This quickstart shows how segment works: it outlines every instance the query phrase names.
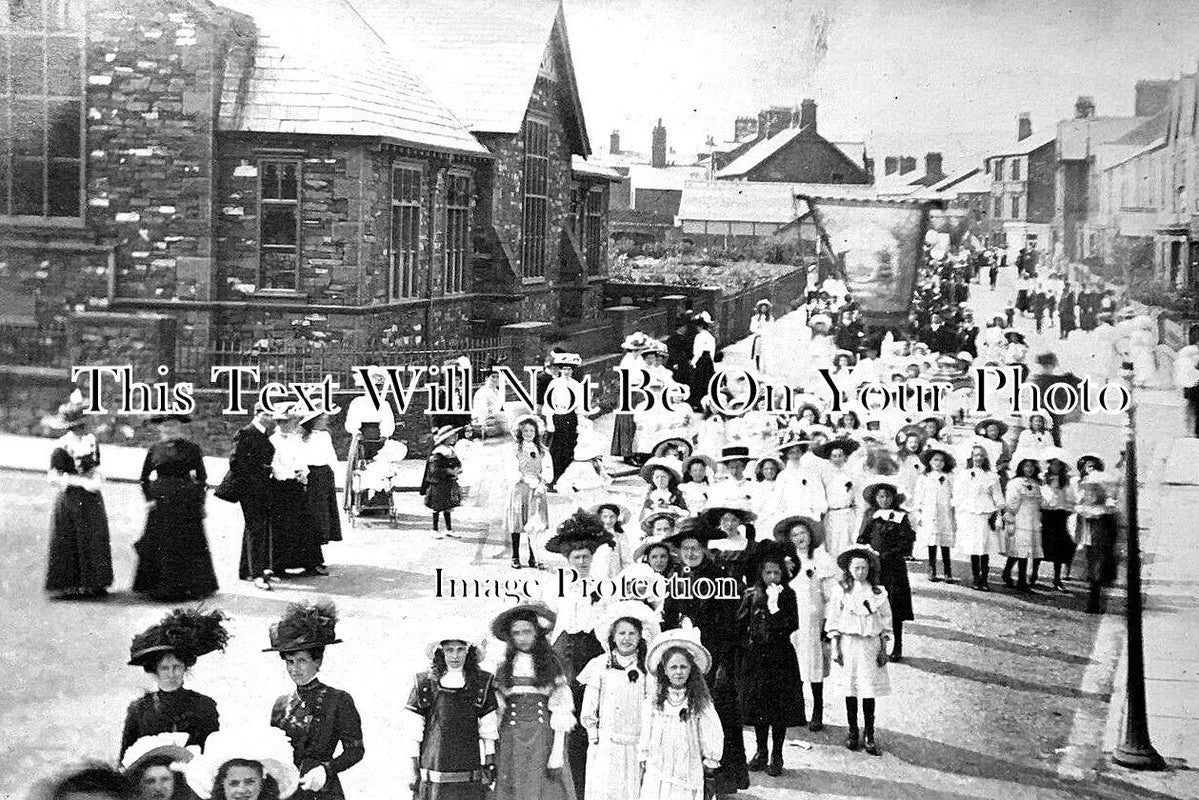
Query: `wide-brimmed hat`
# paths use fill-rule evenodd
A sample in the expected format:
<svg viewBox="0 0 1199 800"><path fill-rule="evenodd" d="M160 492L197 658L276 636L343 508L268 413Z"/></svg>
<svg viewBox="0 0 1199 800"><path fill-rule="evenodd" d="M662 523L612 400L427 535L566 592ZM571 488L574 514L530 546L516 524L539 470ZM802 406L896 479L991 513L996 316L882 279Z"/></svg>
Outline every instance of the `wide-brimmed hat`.
<svg viewBox="0 0 1199 800"><path fill-rule="evenodd" d="M575 550L586 549L593 552L601 546L612 541L611 536L605 530L598 516L579 508L576 512L558 525L555 535L546 542L545 549L549 552L557 553L565 557Z"/></svg>
<svg viewBox="0 0 1199 800"><path fill-rule="evenodd" d="M788 432L786 436L780 441L776 448L776 452L782 455L787 451L796 448L802 448L806 449L811 446L811 442L810 437L803 432Z"/></svg>
<svg viewBox="0 0 1199 800"><path fill-rule="evenodd" d="M1078 458L1076 462L1076 469L1081 476L1085 462L1090 462L1096 465L1097 471L1101 472L1105 471L1105 463L1101 456L1095 453L1085 453Z"/></svg>
<svg viewBox="0 0 1199 800"><path fill-rule="evenodd" d="M626 506L614 500L609 499L595 505L588 509L589 513L599 517L601 511L605 509L610 509L616 514L618 523L623 524L627 523L631 517L631 512Z"/></svg>
<svg viewBox="0 0 1199 800"><path fill-rule="evenodd" d="M148 423L156 425L168 422L178 422L182 424L186 424L192 422L192 416L189 414L175 413L168 413L164 414L157 414L148 418Z"/></svg>
<svg viewBox="0 0 1199 800"><path fill-rule="evenodd" d="M434 634L426 641L426 656L431 658L442 643L449 641L460 641L475 647L482 658L484 645L484 640L475 622L462 617L455 617L443 618L436 623Z"/></svg>
<svg viewBox="0 0 1199 800"><path fill-rule="evenodd" d="M945 461L945 467L944 472L952 472L956 467L956 459L947 449L939 447L932 447L923 451L919 456L920 461L927 469L931 469L931 460L934 455L942 455Z"/></svg>
<svg viewBox="0 0 1199 800"><path fill-rule="evenodd" d="M916 420L914 424L922 427L925 422L933 422L936 427L936 433L939 434L944 429L946 422L944 418L934 415L926 415Z"/></svg>
<svg viewBox="0 0 1199 800"><path fill-rule="evenodd" d="M640 523L642 530L647 534L653 530L653 525L658 519L665 518L671 519L676 525L680 517L679 513L675 511L667 509L661 509L652 512L644 517Z"/></svg>
<svg viewBox="0 0 1199 800"><path fill-rule="evenodd" d="M209 800L213 794L217 775L224 764L235 759L253 761L262 765L265 775L274 779L279 789L279 797L284 800L296 792L300 776L294 761L292 744L283 730L272 726L262 725L244 728L222 729L212 733L206 741L203 754L191 760L185 772L187 783L201 800Z"/></svg>
<svg viewBox="0 0 1199 800"><path fill-rule="evenodd" d="M872 507L876 507L875 498L878 491L885 489L891 491L895 498L892 508L898 508L906 498L894 481L881 480L868 485L863 491L862 496L865 502Z"/></svg>
<svg viewBox="0 0 1199 800"><path fill-rule="evenodd" d="M742 460L747 462L751 460L750 452L748 446L736 445L724 447L721 452L721 457L717 459L719 463L727 463L733 461Z"/></svg>
<svg viewBox="0 0 1199 800"><path fill-rule="evenodd" d="M824 459L828 459L833 451L838 449L845 453L847 456L851 455L861 447L860 442L849 438L841 437L829 441L811 448L811 452L818 457Z"/></svg>
<svg viewBox="0 0 1199 800"><path fill-rule="evenodd" d="M834 437L836 432L828 426L821 424L808 426L806 432L809 438L813 438L818 435L823 435L830 439Z"/></svg>
<svg viewBox="0 0 1199 800"><path fill-rule="evenodd" d="M710 525L701 517L684 517L679 519L675 533L663 538L665 542L677 548L687 539L693 538L698 540L705 545L714 540L727 538L726 534Z"/></svg>
<svg viewBox="0 0 1199 800"><path fill-rule="evenodd" d="M718 530L719 523L724 514L729 513L735 514L742 524L750 523L757 519L757 513L746 506L739 503L730 503L717 500L715 505L711 505L698 515L706 525Z"/></svg>
<svg viewBox="0 0 1199 800"><path fill-rule="evenodd" d="M654 471L658 469L662 469L673 475L676 482L682 479L682 462L672 458L668 458L652 457L641 467L640 474L643 480L647 483L652 483L652 476Z"/></svg>
<svg viewBox="0 0 1199 800"><path fill-rule="evenodd" d="M694 453L685 460L684 459L682 472L684 477L688 475L692 464L697 461L703 463L706 467L709 475L714 474L716 469L716 461L707 455L700 453Z"/></svg>
<svg viewBox="0 0 1199 800"><path fill-rule="evenodd" d="M60 405L55 415L49 421L50 426L59 430L66 430L86 424L85 407L80 403L69 402Z"/></svg>
<svg viewBox="0 0 1199 800"><path fill-rule="evenodd" d="M678 437L673 437L664 440L655 445L652 450L651 456L655 458L662 458L664 453L668 448L672 447L679 450L681 454L681 458L688 458L692 453L694 449L692 443L685 439Z"/></svg>
<svg viewBox="0 0 1199 800"><path fill-rule="evenodd" d="M534 424L538 437L544 432L545 422L541 416L532 413L519 416L513 422L511 428L513 438L518 438L521 427L527 423Z"/></svg>
<svg viewBox="0 0 1199 800"><path fill-rule="evenodd" d="M581 366L582 362L582 356L576 353L563 352L553 354L551 364L555 366Z"/></svg>
<svg viewBox="0 0 1199 800"><path fill-rule="evenodd" d="M616 624L623 619L632 619L640 623L642 636L647 645L659 636L661 624L659 614L644 601L632 599L614 601L605 611L595 630L595 635L605 652L609 651L611 633Z"/></svg>
<svg viewBox="0 0 1199 800"><path fill-rule="evenodd" d="M547 634L552 630L557 618L556 612L543 603L539 602L521 604L500 612L491 622L489 628L493 637L502 641L507 640L512 622L523 619L531 621L540 629Z"/></svg>
<svg viewBox="0 0 1199 800"><path fill-rule="evenodd" d="M773 304L771 300L764 298L757 301L755 305L755 308L764 306L768 308L772 308Z"/></svg>
<svg viewBox="0 0 1199 800"><path fill-rule="evenodd" d="M1054 421L1051 414L1042 410L1035 411L1030 411L1026 416L1028 423L1028 427L1031 428L1031 422L1034 417L1038 417L1044 420L1046 429L1052 429L1054 425Z"/></svg>
<svg viewBox="0 0 1199 800"><path fill-rule="evenodd" d="M148 760L162 757L169 758L172 764L187 764L198 754L186 747L190 735L185 732L175 732L173 733L160 733L139 738L126 750L121 760L121 770L126 773L137 772Z"/></svg>
<svg viewBox="0 0 1199 800"><path fill-rule="evenodd" d="M1004 330L1004 335L1009 343L1013 343L1026 344L1026 340L1024 334L1018 331L1012 330Z"/></svg>
<svg viewBox="0 0 1199 800"><path fill-rule="evenodd" d="M870 566L870 575L873 583L877 585L879 581L880 562L878 553L869 547L857 546L848 549L839 554L836 559L837 566L843 571L847 571L849 563L855 558L865 558Z"/></svg>
<svg viewBox="0 0 1199 800"><path fill-rule="evenodd" d="M910 436L915 436L919 439L921 450L926 445L930 435L921 427L917 424L911 423L903 426L896 433L894 439L897 446L902 449Z"/></svg>
<svg viewBox="0 0 1199 800"><path fill-rule="evenodd" d="M975 424L974 428L974 432L978 437L986 438L986 429L991 425L997 425L1000 430L1000 438L1006 435L1009 429L1009 424L993 417L988 417Z"/></svg>
<svg viewBox="0 0 1199 800"><path fill-rule="evenodd" d="M713 320L709 312L705 310L693 315L692 319L694 322L701 323L711 326L713 324Z"/></svg>
<svg viewBox="0 0 1199 800"><path fill-rule="evenodd" d="M654 338L648 338L643 348L645 354L653 353L660 355L664 355L668 353L669 349L665 342Z"/></svg>
<svg viewBox="0 0 1199 800"><path fill-rule="evenodd" d="M445 425L434 430L432 434L432 441L434 448L456 435L460 434L461 428L457 426Z"/></svg>
<svg viewBox="0 0 1199 800"><path fill-rule="evenodd" d="M193 609L176 609L168 614L160 621L134 637L131 644L129 665L146 667L164 653L173 652L185 663L192 662L202 656L226 647L229 635L222 623L228 618L219 610L206 613Z"/></svg>
<svg viewBox="0 0 1199 800"><path fill-rule="evenodd" d="M335 632L338 614L335 604L327 598L290 603L280 621L271 625L269 633L271 646L263 651L285 653L311 649L341 643Z"/></svg>
<svg viewBox="0 0 1199 800"><path fill-rule="evenodd" d="M766 454L758 457L754 465L754 474L756 479L760 481L763 480L762 475L762 468L764 464L770 462L775 464L777 473L781 472L783 468L782 460L778 456L771 454Z"/></svg>
<svg viewBox="0 0 1199 800"><path fill-rule="evenodd" d="M627 336L621 345L621 349L629 351L636 351L645 349L649 341L649 337L643 333L638 331Z"/></svg>
<svg viewBox="0 0 1199 800"><path fill-rule="evenodd" d="M791 528L802 523L809 531L813 549L824 543L825 537L823 525L813 518L801 515L792 515L781 519L774 524L772 534L775 538L785 534L789 539Z"/></svg>
<svg viewBox="0 0 1199 800"><path fill-rule="evenodd" d="M639 561L646 556L651 549L658 546L663 546L670 552L672 556L675 555L676 549L675 545L670 542L665 538L661 537L649 537L640 542L634 550L632 556L635 562Z"/></svg>
<svg viewBox="0 0 1199 800"><path fill-rule="evenodd" d="M664 654L671 648L679 648L687 651L694 661L699 672L704 675L710 670L712 662L711 654L701 643L699 629L693 627L690 620L685 620L682 627L660 633L649 647L646 658L646 667L648 672L655 672Z"/></svg>

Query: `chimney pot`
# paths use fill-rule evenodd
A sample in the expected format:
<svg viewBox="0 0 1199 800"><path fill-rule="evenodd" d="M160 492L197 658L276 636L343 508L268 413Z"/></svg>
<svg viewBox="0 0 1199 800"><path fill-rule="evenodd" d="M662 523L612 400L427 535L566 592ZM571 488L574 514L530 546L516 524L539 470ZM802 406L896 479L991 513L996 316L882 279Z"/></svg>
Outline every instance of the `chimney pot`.
<svg viewBox="0 0 1199 800"><path fill-rule="evenodd" d="M905 175L916 170L916 158L909 156L902 156L899 160L899 175Z"/></svg>
<svg viewBox="0 0 1199 800"><path fill-rule="evenodd" d="M800 120L799 123L802 128L810 128L812 132L817 132L817 102L813 99L804 99L801 104Z"/></svg>
<svg viewBox="0 0 1199 800"><path fill-rule="evenodd" d="M1031 116L1029 112L1024 112L1019 115L1018 120L1017 141L1022 141L1030 137L1032 133Z"/></svg>
<svg viewBox="0 0 1199 800"><path fill-rule="evenodd" d="M1096 105L1092 96L1080 96L1076 100L1075 111L1075 117L1080 119L1085 118L1093 118L1096 114Z"/></svg>
<svg viewBox="0 0 1199 800"><path fill-rule="evenodd" d="M884 175L892 175L898 171L898 158L895 156L886 156L884 159Z"/></svg>
<svg viewBox="0 0 1199 800"><path fill-rule="evenodd" d="M925 175L933 177L941 177L944 175L943 170L943 157L941 152L928 152L925 157Z"/></svg>

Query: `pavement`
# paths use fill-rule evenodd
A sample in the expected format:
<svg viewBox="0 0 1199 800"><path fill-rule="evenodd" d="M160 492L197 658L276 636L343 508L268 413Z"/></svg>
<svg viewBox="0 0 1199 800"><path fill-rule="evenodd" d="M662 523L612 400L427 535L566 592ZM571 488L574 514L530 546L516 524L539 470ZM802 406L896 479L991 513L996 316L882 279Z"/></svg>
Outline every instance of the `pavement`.
<svg viewBox="0 0 1199 800"><path fill-rule="evenodd" d="M1085 615L1085 586L1073 581L1068 595L978 594L962 586L928 582L918 561L910 565L917 620L906 627L906 662L890 667L893 695L878 702L880 759L844 750L844 700L834 680L826 688L824 733L790 730L783 776L773 779L756 772L743 800L794 798L907 798L925 800L1191 797L1186 770L1146 777L1109 766L1103 752L1111 747L1112 711L1119 708L1118 664L1123 638L1122 593L1112 590L1108 615ZM269 627L287 602L317 593L335 598L341 613L338 633L345 643L329 649L321 677L353 694L363 715L367 758L343 776L348 797L374 797L402 780L398 721L413 673L424 667L423 642L438 616L452 612L482 621L512 602L506 593L539 588L553 594L555 574L509 568L505 539L491 522L493 510L465 507L454 512L455 538L434 539L418 495L400 495L400 525L344 526L345 540L324 548L332 576L288 579L270 594L235 579L242 522L237 507L211 499L206 524L222 591L208 602L232 615L229 651L201 659L186 685L218 699L223 726L265 722L274 697L289 690L289 682L278 658L262 653ZM0 730L18 733L0 737L0 797L20 797L33 780L82 757L113 758L126 705L151 685L146 674L125 665L129 638L169 609L127 592L134 566L133 546L144 522L144 505L134 484L144 453L105 447L105 471L118 479L105 488L117 582L104 601L51 602L41 592L52 494L40 476L48 462L50 442L0 437L0 544L0 614L9 632L0 667ZM1155 664L1153 680L1176 680L1173 708L1193 711L1196 695L1185 681L1197 654L1184 624L1196 631L1186 570L1194 553L1181 545L1187 513L1199 508L1193 486L1172 487L1149 501L1172 453L1177 413L1166 391L1142 398L1141 430L1162 432L1144 454L1147 586L1146 650ZM1124 436L1118 419L1095 417L1067 429L1069 448L1096 451L1114 460ZM1179 746L1171 745L1155 689L1150 689L1151 729L1164 755L1183 759L1189 720L1178 716ZM1077 333L1064 344L1048 339L1068 366L1094 358L1096 344ZM616 481L614 493L635 504L644 488L630 479ZM1008 297L976 286L973 303L980 312ZM559 519L570 510L570 497L551 496L551 518ZM210 477L219 481L224 459L216 459ZM956 562L956 575L968 574L968 564ZM1152 618L1158 610L1167 624L1157 627ZM790 339L773 343L787 353ZM422 462L413 461L414 485ZM777 334L787 338L792 319Z"/></svg>

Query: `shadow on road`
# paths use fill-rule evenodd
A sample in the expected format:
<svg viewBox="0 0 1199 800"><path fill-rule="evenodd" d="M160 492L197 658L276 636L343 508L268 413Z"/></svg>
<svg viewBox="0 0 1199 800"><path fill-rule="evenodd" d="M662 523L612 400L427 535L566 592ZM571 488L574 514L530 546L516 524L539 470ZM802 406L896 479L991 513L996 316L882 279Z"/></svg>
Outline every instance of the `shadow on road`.
<svg viewBox="0 0 1199 800"><path fill-rule="evenodd" d="M1088 665L1091 659L1085 656L1021 644L1002 639L991 638L953 629L923 625L916 623L907 623L904 628L905 632L926 637L944 640L962 642L990 649L1031 657L1041 657L1076 665Z"/></svg>
<svg viewBox="0 0 1199 800"><path fill-rule="evenodd" d="M1101 693L1085 692L1074 687L1058 686L1015 678L998 673L981 670L971 667L940 660L913 656L904 658L904 663L913 668L933 674L959 678L995 686L1036 693L1042 693L1079 700L1092 700L1105 703L1110 702L1110 693Z"/></svg>

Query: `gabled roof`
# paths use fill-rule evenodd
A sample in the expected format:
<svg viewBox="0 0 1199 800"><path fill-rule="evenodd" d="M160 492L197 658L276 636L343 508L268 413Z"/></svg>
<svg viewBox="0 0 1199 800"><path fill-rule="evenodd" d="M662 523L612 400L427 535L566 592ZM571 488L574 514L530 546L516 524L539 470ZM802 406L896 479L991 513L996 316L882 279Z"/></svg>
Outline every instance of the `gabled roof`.
<svg viewBox="0 0 1199 800"><path fill-rule="evenodd" d="M1090 117L1064 120L1058 123L1057 137L1058 145L1058 157L1062 160L1082 160L1093 154L1095 147L1115 141L1136 128L1147 119L1143 117Z"/></svg>
<svg viewBox="0 0 1199 800"><path fill-rule="evenodd" d="M258 33L248 80L243 83L238 64L228 64L222 94L219 130L344 135L377 137L440 150L482 155L490 154L462 124L384 44L346 0L215 0L218 5L252 18Z"/></svg>
<svg viewBox="0 0 1199 800"><path fill-rule="evenodd" d="M808 184L777 182L726 181L689 181L684 186L678 216L680 220L705 221L753 222L786 224L807 213L806 203L795 198L797 194L867 199L874 197L873 187L867 184Z"/></svg>
<svg viewBox="0 0 1199 800"><path fill-rule="evenodd" d="M1143 147L1166 135L1170 112L1168 107L1154 116L1146 118L1141 118L1142 122L1136 127L1112 143L1116 144Z"/></svg>
<svg viewBox="0 0 1199 800"><path fill-rule="evenodd" d="M559 0L390 0L350 0L368 22L454 112L471 132L514 133L521 131L538 72L549 49L558 43L563 51L566 75L561 76L577 103L578 94ZM576 108L579 125L583 129L582 110ZM589 154L585 129L581 137ZM550 37L557 30L556 43Z"/></svg>
<svg viewBox="0 0 1199 800"><path fill-rule="evenodd" d="M572 156L572 170L575 174L598 178L616 182L622 181L623 177L620 173L608 166L588 160L576 154Z"/></svg>
<svg viewBox="0 0 1199 800"><path fill-rule="evenodd" d="M978 167L974 167L946 178L940 182L931 187L932 192L938 195L950 195L990 193L993 182L991 177Z"/></svg>
<svg viewBox="0 0 1199 800"><path fill-rule="evenodd" d="M776 134L772 137L759 141L717 173L717 177L741 177L764 162L788 144L796 139L807 128L795 126Z"/></svg>
<svg viewBox="0 0 1199 800"><path fill-rule="evenodd" d="M1143 146L1124 154L1119 159L1113 160L1111 163L1102 165L1102 169L1109 170L1123 165L1135 159L1157 150L1165 146L1166 142L1165 136L1163 135Z"/></svg>
<svg viewBox="0 0 1199 800"><path fill-rule="evenodd" d="M990 149L987 154L988 157L1021 155L1026 155L1054 142L1056 138L1056 130L1032 135L1020 141L1002 143Z"/></svg>

